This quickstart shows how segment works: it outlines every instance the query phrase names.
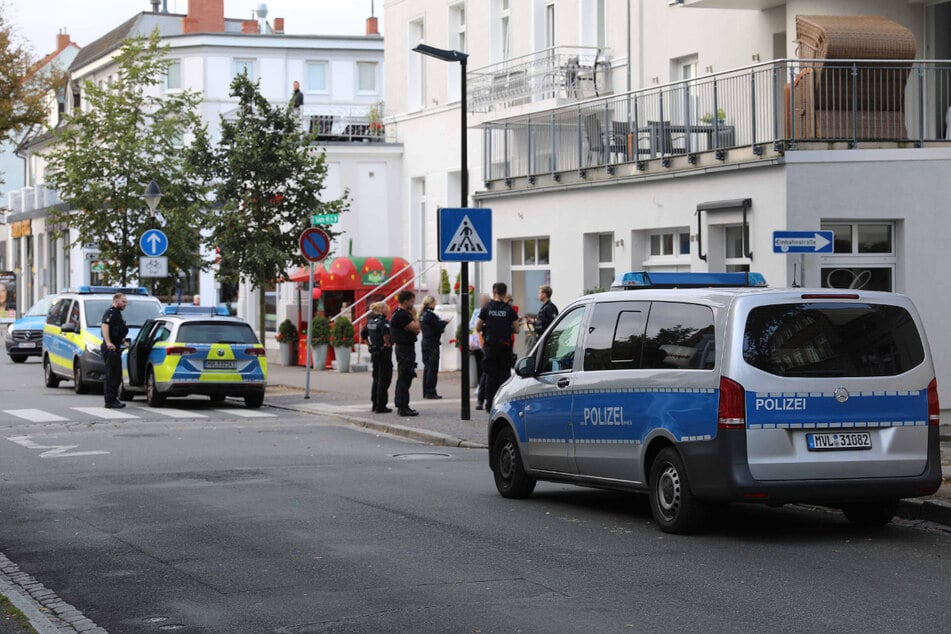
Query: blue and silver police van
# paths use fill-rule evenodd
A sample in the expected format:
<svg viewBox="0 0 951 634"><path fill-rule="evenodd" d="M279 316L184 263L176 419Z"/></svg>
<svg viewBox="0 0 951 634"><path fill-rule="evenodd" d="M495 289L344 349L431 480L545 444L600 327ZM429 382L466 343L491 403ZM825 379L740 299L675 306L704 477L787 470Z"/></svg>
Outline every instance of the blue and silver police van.
<svg viewBox="0 0 951 634"><path fill-rule="evenodd" d="M891 521L899 499L933 494L941 483L938 429L939 405L932 359L919 315L909 298L898 294L831 289L769 288L757 273L627 273L619 276L610 292L584 296L566 307L495 397L488 426L491 467L498 491L506 498L529 497L539 480L648 493L653 517L664 532L687 533L701 529L708 508L730 502L819 504L840 508L851 522L872 527Z"/></svg>

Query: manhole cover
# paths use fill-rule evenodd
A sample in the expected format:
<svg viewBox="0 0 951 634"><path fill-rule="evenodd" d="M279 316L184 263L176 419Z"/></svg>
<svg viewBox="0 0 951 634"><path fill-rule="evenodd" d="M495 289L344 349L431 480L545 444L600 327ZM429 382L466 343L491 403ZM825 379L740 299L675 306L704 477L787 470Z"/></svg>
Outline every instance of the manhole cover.
<svg viewBox="0 0 951 634"><path fill-rule="evenodd" d="M451 458L451 454L430 452L426 452L424 453L412 453L394 454L393 457L402 460L439 460Z"/></svg>

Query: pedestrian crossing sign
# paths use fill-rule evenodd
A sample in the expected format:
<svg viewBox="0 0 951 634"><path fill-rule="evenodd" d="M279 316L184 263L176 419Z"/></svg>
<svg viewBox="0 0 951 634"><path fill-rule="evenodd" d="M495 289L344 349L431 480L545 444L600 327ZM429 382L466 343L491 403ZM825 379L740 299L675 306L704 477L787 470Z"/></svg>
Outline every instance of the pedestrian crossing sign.
<svg viewBox="0 0 951 634"><path fill-rule="evenodd" d="M439 260L452 262L473 261L490 261L492 257L492 225L491 208L440 208L438 216Z"/></svg>

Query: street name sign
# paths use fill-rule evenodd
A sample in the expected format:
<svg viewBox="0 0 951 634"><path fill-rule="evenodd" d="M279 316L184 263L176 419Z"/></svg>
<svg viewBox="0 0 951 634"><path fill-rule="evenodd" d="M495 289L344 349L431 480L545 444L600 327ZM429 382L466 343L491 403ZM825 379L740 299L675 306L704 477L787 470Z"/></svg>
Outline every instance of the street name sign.
<svg viewBox="0 0 951 634"><path fill-rule="evenodd" d="M810 253L832 253L834 245L834 235L832 231L773 231L773 253L799 254Z"/></svg>
<svg viewBox="0 0 951 634"><path fill-rule="evenodd" d="M140 257L139 262L140 277L147 278L163 278L168 276L168 257Z"/></svg>
<svg viewBox="0 0 951 634"><path fill-rule="evenodd" d="M319 228L308 228L300 235L300 247L302 255L308 262L317 262L322 260L326 257L330 250L331 242L330 236L323 230Z"/></svg>
<svg viewBox="0 0 951 634"><path fill-rule="evenodd" d="M492 261L492 211L488 208L440 208L438 216L439 260L446 262Z"/></svg>
<svg viewBox="0 0 951 634"><path fill-rule="evenodd" d="M139 244L141 250L147 257L154 258L163 255L166 251L169 244L167 236L162 230L152 228L144 232L140 239Z"/></svg>
<svg viewBox="0 0 951 634"><path fill-rule="evenodd" d="M335 224L339 222L339 214L335 213L328 213L324 214L316 214L312 216L312 224Z"/></svg>

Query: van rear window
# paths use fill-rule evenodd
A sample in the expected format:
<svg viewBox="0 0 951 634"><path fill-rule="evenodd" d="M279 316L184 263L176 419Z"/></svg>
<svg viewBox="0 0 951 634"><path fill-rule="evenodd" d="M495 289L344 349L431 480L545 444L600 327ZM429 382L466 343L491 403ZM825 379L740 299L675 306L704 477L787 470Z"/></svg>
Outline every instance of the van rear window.
<svg viewBox="0 0 951 634"><path fill-rule="evenodd" d="M924 360L924 349L917 327L908 311L899 306L853 303L798 303L762 306L751 309L746 323L743 355L746 362L756 368L782 377L849 377L894 376L914 368Z"/></svg>

